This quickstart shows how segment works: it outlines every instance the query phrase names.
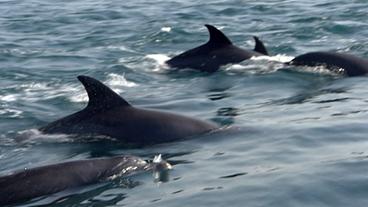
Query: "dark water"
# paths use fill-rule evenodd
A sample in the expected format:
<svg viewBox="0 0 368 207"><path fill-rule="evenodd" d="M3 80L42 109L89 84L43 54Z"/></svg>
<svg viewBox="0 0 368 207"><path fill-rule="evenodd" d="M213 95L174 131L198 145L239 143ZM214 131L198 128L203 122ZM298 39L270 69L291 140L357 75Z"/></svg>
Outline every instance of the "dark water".
<svg viewBox="0 0 368 207"><path fill-rule="evenodd" d="M48 204L52 206L271 206L366 206L368 202L368 137L368 81L367 77L343 78L318 68L296 68L284 66L281 62L308 51L329 50L351 53L368 58L368 5L365 0L313 1L278 0L258 1L113 1L30 1L0 1L0 174L5 174L15 170L70 160L125 154L134 154L150 160L159 152L175 166L167 183L154 183L151 174L143 174L105 184L66 192L68 196L54 203L55 195L47 196L40 201L32 201L26 205ZM87 97L76 76L82 74L92 76L104 82L136 106L155 108L215 121L222 125L237 128L199 137L195 139L137 149L110 142L73 142L65 137L34 134L29 140L20 143L13 139L18 132L37 128L49 122L85 107ZM249 49L253 47L252 35L257 35L263 40L273 57L261 58L223 67L221 71L212 75L193 72L168 72L162 62L169 57L205 42L208 37L204 24L213 24L222 29L236 45Z"/></svg>

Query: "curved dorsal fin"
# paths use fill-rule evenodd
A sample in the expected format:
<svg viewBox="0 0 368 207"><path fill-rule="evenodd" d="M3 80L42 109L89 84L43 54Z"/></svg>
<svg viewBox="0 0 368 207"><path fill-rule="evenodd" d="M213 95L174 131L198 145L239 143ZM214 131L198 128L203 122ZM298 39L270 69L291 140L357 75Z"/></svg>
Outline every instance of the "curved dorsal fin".
<svg viewBox="0 0 368 207"><path fill-rule="evenodd" d="M255 46L254 51L268 56L269 55L267 50L262 41L260 40L259 39L257 36L253 36L253 37L255 41Z"/></svg>
<svg viewBox="0 0 368 207"><path fill-rule="evenodd" d="M120 96L111 89L99 81L91 77L87 76L82 76L82 75L77 77L78 79L83 85L88 95L89 99L88 106L87 104L87 109L100 110L105 110L113 108L119 106L130 106L130 104Z"/></svg>
<svg viewBox="0 0 368 207"><path fill-rule="evenodd" d="M232 45L232 42L219 30L215 27L211 25L206 24L205 26L207 27L209 34L210 37L208 43L206 44L219 45Z"/></svg>

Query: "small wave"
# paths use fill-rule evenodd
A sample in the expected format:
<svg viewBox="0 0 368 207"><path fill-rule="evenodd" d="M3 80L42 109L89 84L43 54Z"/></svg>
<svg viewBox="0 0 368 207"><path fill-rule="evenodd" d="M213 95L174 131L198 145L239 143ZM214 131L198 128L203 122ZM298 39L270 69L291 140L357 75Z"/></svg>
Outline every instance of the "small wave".
<svg viewBox="0 0 368 207"><path fill-rule="evenodd" d="M0 95L0 100L3 102L13 102L17 100L18 99L18 95L14 94L9 94L7 95Z"/></svg>
<svg viewBox="0 0 368 207"><path fill-rule="evenodd" d="M14 88L17 92L13 94L4 94L0 95L0 101L4 103L19 101L33 101L33 102L41 100L50 99L61 97L67 97L70 101L75 102L88 102L88 97L83 88L80 84L76 85L78 83L72 84L60 84L62 83L53 84L46 82L32 82L19 85L13 85L6 88L12 91ZM121 93L122 91L121 87L134 87L138 85L134 82L127 80L124 75L121 75L112 73L107 75L107 81L104 82L108 85L113 87L111 88L118 93ZM21 112L9 109L2 110L0 107L0 114L5 114L12 113L11 117L19 116Z"/></svg>
<svg viewBox="0 0 368 207"><path fill-rule="evenodd" d="M138 52L134 49L128 46L122 45L109 45L105 46L101 46L95 47L95 50L106 51L106 50L113 51L121 51L131 53L136 53Z"/></svg>
<svg viewBox="0 0 368 207"><path fill-rule="evenodd" d="M129 81L125 78L125 74L121 75L113 73L109 74L108 73L108 77L107 84L111 86L119 86L130 87L134 87L138 85L138 84L134 83L136 82Z"/></svg>
<svg viewBox="0 0 368 207"><path fill-rule="evenodd" d="M72 102L78 103L81 102L88 102L88 97L86 92L84 91L82 86L80 86L73 88L70 92L69 90L69 94L71 94L68 99Z"/></svg>
<svg viewBox="0 0 368 207"><path fill-rule="evenodd" d="M42 54L44 51L41 49L35 49L37 48L32 49L20 48L13 48L11 49L4 49L0 50L0 53L7 54L17 57L23 57L34 56Z"/></svg>
<svg viewBox="0 0 368 207"><path fill-rule="evenodd" d="M130 48L129 48L126 46L119 46L118 49L122 51L131 52L135 53L138 52L134 50Z"/></svg>
<svg viewBox="0 0 368 207"><path fill-rule="evenodd" d="M75 87L70 87L66 89L61 89L64 87L58 86L61 88L57 88L57 86L52 86L46 83L40 83L30 82L32 83L23 84L19 86L20 85L14 85L7 88L8 89L16 89L18 92L15 94L10 94L0 95L0 100L4 102L13 102L21 100L32 101L36 101L42 99L42 100L47 99L51 99L62 95L61 92L70 93L70 91L76 90L75 89Z"/></svg>
<svg viewBox="0 0 368 207"><path fill-rule="evenodd" d="M14 109L0 109L0 115L5 115L7 117L12 118L16 118L21 117L21 116L23 112L23 111L18 110Z"/></svg>

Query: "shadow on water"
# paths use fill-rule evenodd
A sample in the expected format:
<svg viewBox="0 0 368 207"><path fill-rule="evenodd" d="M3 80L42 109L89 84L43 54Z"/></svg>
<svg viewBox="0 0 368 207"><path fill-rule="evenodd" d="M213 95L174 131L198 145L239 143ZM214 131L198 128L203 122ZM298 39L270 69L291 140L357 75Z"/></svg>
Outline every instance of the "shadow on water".
<svg viewBox="0 0 368 207"><path fill-rule="evenodd" d="M127 197L126 190L134 188L140 186L142 183L135 178L135 176L129 176L127 177L119 178L112 181L88 186L74 188L57 193L32 200L25 204L21 207L42 206L53 206L58 207L69 206L73 205L78 204L78 206L91 206L93 203L93 206L107 206L114 205L123 200ZM112 191L108 191L111 189L116 189Z"/></svg>
<svg viewBox="0 0 368 207"><path fill-rule="evenodd" d="M212 121L216 122L223 126L230 126L235 123L235 117L239 115L240 110L238 108L230 107L225 107L217 109L216 113L216 117L212 118Z"/></svg>
<svg viewBox="0 0 368 207"><path fill-rule="evenodd" d="M269 104L283 105L292 104L300 104L306 102L307 102L318 96L324 95L327 94L335 94L344 93L348 90L347 88L329 89L320 89L325 86L328 86L329 83L325 83L314 87L301 92L300 93L288 98L279 100L273 101ZM336 99L326 100L320 101L316 101L312 103L320 103L337 102L346 100L349 98L340 98Z"/></svg>
<svg viewBox="0 0 368 207"><path fill-rule="evenodd" d="M282 99L272 101L268 104L282 105L287 104L300 104L308 101L318 96L329 94L337 94L344 93L350 88L344 87L340 87L336 88L333 83L339 78L338 76L329 74L313 73L307 71L303 71L287 69L284 69L280 72L286 73L287 75L294 76L295 80L299 79L308 81L306 85L296 94L290 97ZM325 100L327 102L342 101L344 98L340 99Z"/></svg>

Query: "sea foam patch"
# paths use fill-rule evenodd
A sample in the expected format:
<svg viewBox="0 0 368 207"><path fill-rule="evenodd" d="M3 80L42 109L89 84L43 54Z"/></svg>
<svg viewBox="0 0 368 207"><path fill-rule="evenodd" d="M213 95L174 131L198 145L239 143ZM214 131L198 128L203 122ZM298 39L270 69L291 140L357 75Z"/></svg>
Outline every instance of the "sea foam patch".
<svg viewBox="0 0 368 207"><path fill-rule="evenodd" d="M117 86L130 87L134 87L139 85L132 81L128 81L125 77L125 74L119 75L120 74L110 73L112 74L108 74L108 79L106 83L111 86Z"/></svg>
<svg viewBox="0 0 368 207"><path fill-rule="evenodd" d="M155 63L155 67L153 71L160 71L164 69L166 69L169 67L166 65L166 61L170 59L170 57L165 54L150 54L145 56L146 59L150 59L154 61Z"/></svg>
<svg viewBox="0 0 368 207"><path fill-rule="evenodd" d="M27 130L19 131L15 137L15 140L18 142L33 142L36 140L59 142L68 142L72 141L71 137L69 135L63 134L45 134L40 131L37 129L29 129Z"/></svg>
<svg viewBox="0 0 368 207"><path fill-rule="evenodd" d="M170 32L171 31L171 27L163 27L162 26L161 31L166 32Z"/></svg>
<svg viewBox="0 0 368 207"><path fill-rule="evenodd" d="M265 60L274 61L282 63L286 63L292 61L290 60L294 59L294 56L288 56L284 54L278 54L274 56L255 56L250 59L253 60Z"/></svg>
<svg viewBox="0 0 368 207"><path fill-rule="evenodd" d="M269 73L274 72L280 69L285 67L285 63L289 62L294 58L293 56L289 56L282 54L278 54L274 56L257 56L253 57L250 59L237 64L230 64L224 67L224 70L229 71L243 71L252 74L265 73Z"/></svg>

